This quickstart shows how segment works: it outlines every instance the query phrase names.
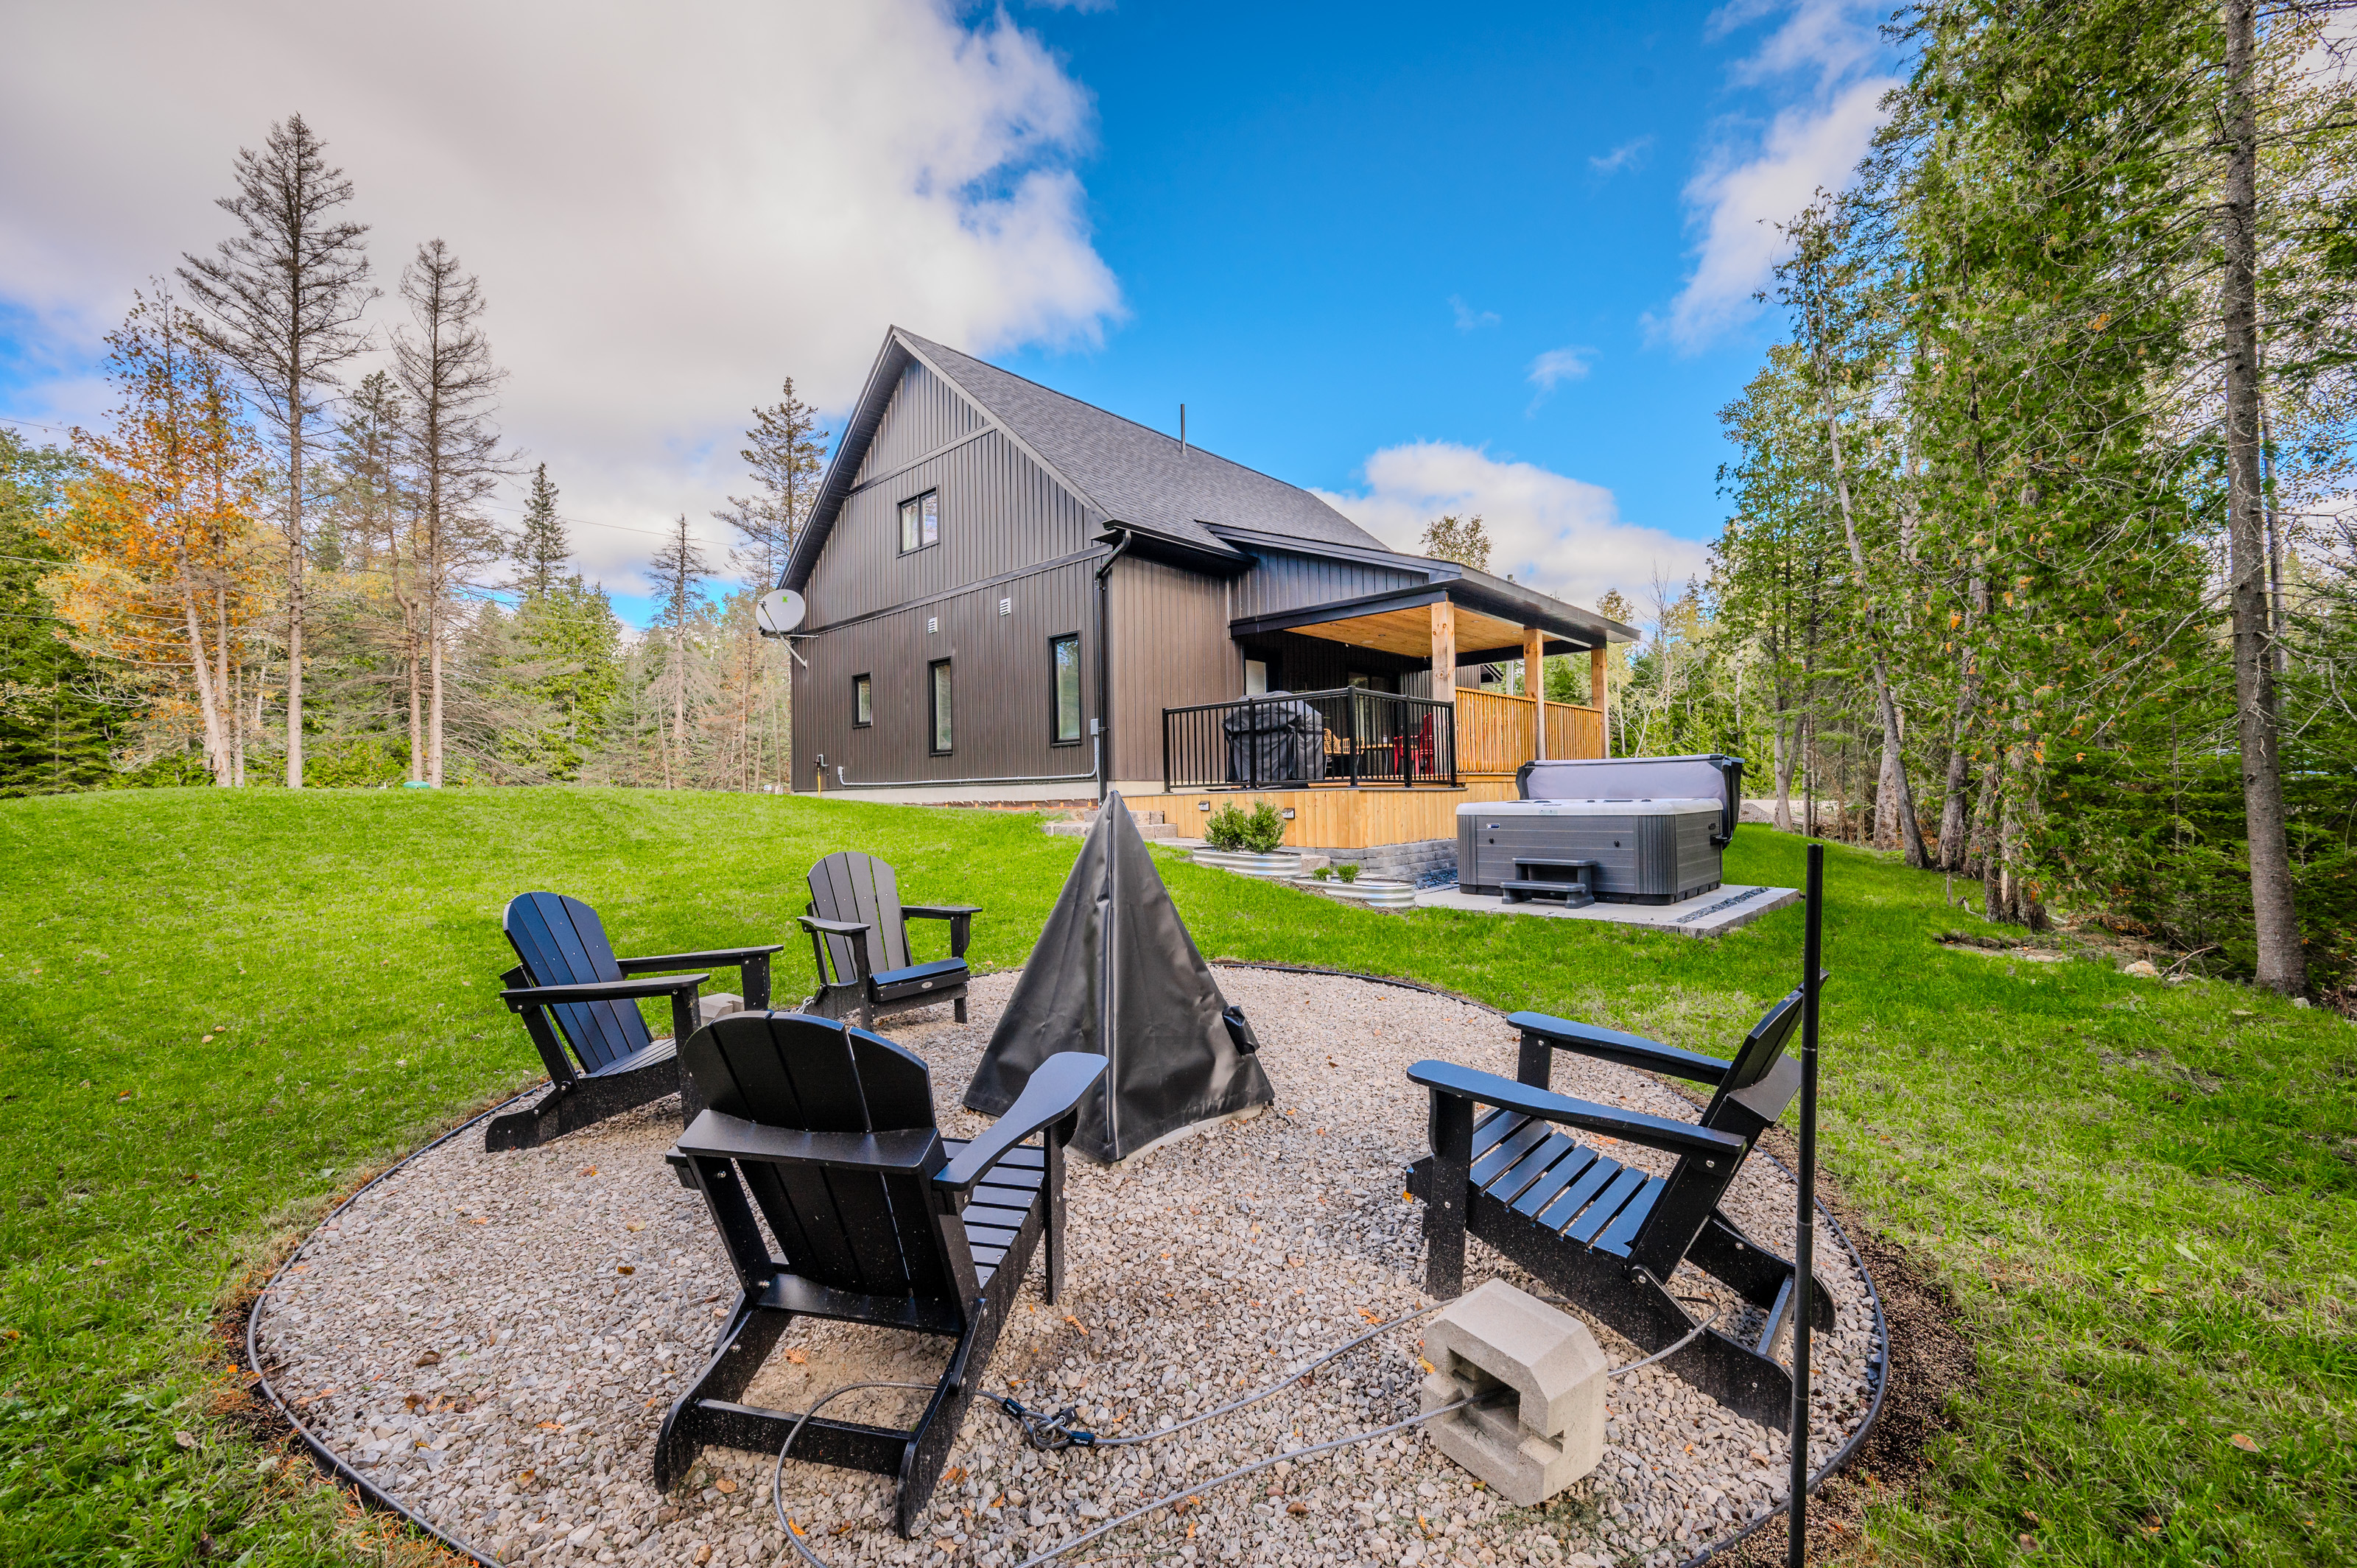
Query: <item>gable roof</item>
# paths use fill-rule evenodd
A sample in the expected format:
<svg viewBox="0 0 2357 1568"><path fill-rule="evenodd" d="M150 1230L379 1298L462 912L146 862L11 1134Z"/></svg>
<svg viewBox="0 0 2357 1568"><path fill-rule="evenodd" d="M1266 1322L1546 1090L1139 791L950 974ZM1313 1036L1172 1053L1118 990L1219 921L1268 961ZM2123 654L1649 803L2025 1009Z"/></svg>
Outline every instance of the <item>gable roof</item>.
<svg viewBox="0 0 2357 1568"><path fill-rule="evenodd" d="M985 417L1079 499L1094 524L1132 529L1206 555L1244 563L1248 556L1212 532L1212 525L1286 537L1302 542L1392 553L1383 544L1318 496L1165 435L894 327L825 472L808 527L788 563L783 585L796 588L808 578L908 363L920 361L970 401Z"/></svg>

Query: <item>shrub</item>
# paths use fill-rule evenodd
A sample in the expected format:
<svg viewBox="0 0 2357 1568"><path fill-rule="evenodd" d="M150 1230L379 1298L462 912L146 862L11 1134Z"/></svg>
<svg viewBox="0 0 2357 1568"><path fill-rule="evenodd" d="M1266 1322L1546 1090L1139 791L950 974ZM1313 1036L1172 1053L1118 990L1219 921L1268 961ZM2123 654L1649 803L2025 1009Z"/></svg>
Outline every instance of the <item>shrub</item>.
<svg viewBox="0 0 2357 1568"><path fill-rule="evenodd" d="M1221 808L1208 818L1204 825L1204 837L1214 848L1230 853L1270 854L1282 846L1285 822L1277 810L1264 800L1247 813L1232 803Z"/></svg>
<svg viewBox="0 0 2357 1568"><path fill-rule="evenodd" d="M1333 875L1331 866L1320 866L1314 869L1311 874L1313 878L1321 882L1329 880Z"/></svg>
<svg viewBox="0 0 2357 1568"><path fill-rule="evenodd" d="M1356 864L1345 864L1339 868L1339 875L1344 883L1355 883L1361 868Z"/></svg>
<svg viewBox="0 0 2357 1568"><path fill-rule="evenodd" d="M1246 818L1244 813L1232 804L1222 806L1208 817L1203 824L1205 839L1214 849L1232 853L1240 849L1243 843Z"/></svg>

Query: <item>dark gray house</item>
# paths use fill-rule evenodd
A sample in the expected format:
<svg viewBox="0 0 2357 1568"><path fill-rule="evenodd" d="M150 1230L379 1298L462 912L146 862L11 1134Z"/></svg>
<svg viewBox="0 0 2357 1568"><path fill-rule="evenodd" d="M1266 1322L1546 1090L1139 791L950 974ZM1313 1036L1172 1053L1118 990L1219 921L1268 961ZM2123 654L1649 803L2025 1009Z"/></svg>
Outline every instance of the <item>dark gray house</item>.
<svg viewBox="0 0 2357 1568"><path fill-rule="evenodd" d="M897 328L888 332L782 579L809 602L793 674L794 787L911 800L1080 800L1110 784L1130 796L1272 780L1179 778L1166 752L1166 711L1229 703L1263 691L1387 693L1455 704L1460 671L1627 640L1630 628L1484 573L1389 550L1315 495ZM1383 782L1374 743L1356 718L1306 746L1318 785ZM1390 715L1385 764L1415 782L1439 783L1431 736L1446 726ZM1479 756L1467 720L1458 723L1447 787L1512 771L1512 737ZM1555 755L1580 755L1581 709L1546 703L1544 716L1522 719L1524 756L1555 737Z"/></svg>

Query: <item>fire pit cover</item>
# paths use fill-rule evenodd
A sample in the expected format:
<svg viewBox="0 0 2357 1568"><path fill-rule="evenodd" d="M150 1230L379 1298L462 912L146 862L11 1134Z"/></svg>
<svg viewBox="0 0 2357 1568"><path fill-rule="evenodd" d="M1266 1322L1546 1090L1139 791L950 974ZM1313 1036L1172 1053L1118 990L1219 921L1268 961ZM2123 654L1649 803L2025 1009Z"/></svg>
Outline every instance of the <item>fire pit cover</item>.
<svg viewBox="0 0 2357 1568"><path fill-rule="evenodd" d="M1080 1050L1107 1055L1111 1069L1082 1105L1072 1149L1104 1162L1121 1159L1173 1132L1274 1102L1274 1090L1254 1053L1258 1046L1239 1009L1231 1009L1180 918L1121 797L1112 792L1104 802L965 1092L963 1104L983 1115L999 1115L1011 1106L1037 1065L1057 1051Z"/></svg>

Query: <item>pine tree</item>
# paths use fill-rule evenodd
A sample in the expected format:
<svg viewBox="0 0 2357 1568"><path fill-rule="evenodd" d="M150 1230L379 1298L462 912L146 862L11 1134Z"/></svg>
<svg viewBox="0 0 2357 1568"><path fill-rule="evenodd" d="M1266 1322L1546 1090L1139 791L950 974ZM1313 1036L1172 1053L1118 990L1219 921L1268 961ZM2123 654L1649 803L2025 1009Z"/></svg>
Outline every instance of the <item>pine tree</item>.
<svg viewBox="0 0 2357 1568"><path fill-rule="evenodd" d="M779 585L786 559L815 501L829 432L819 428L816 410L799 398L792 378L787 377L778 403L752 410L754 423L746 434L749 445L739 453L750 468L758 492L750 497L729 497L727 507L712 514L731 526L740 541L731 556L753 586L762 591Z"/></svg>
<svg viewBox="0 0 2357 1568"><path fill-rule="evenodd" d="M207 345L238 370L278 440L282 458L280 526L285 550L287 673L285 778L290 788L303 785L305 574L309 540L310 434L342 366L369 347L360 317L377 291L365 285L370 268L361 242L368 227L333 216L352 196L352 184L324 160L324 147L299 113L272 126L261 153L241 149L236 163L237 193L216 203L238 220L241 232L221 242L214 256L186 255L179 275L211 319L198 328Z"/></svg>
<svg viewBox="0 0 2357 1568"><path fill-rule="evenodd" d="M529 597L544 598L562 577L562 568L571 554L565 527L557 511L558 491L548 478L544 462L535 467L514 558L524 569L520 585Z"/></svg>
<svg viewBox="0 0 2357 1568"><path fill-rule="evenodd" d="M672 730L662 758L664 788L680 788L685 783L691 755L687 733L686 707L689 683L689 628L700 602L700 583L711 574L711 566L694 540L683 513L677 517L673 532L650 564L662 603L657 624L665 632L668 652L663 676L672 709Z"/></svg>
<svg viewBox="0 0 2357 1568"><path fill-rule="evenodd" d="M423 613L423 655L428 672L423 757L413 755L413 774L436 785L443 783L446 721L446 657L456 597L468 584L468 574L500 553L500 540L479 509L503 469L492 415L502 373L495 367L479 321L486 306L478 280L463 272L457 257L438 239L423 243L403 274L399 292L412 308L413 325L395 338L395 371L411 405L406 444L420 493L418 597ZM412 653L413 683L418 655Z"/></svg>

